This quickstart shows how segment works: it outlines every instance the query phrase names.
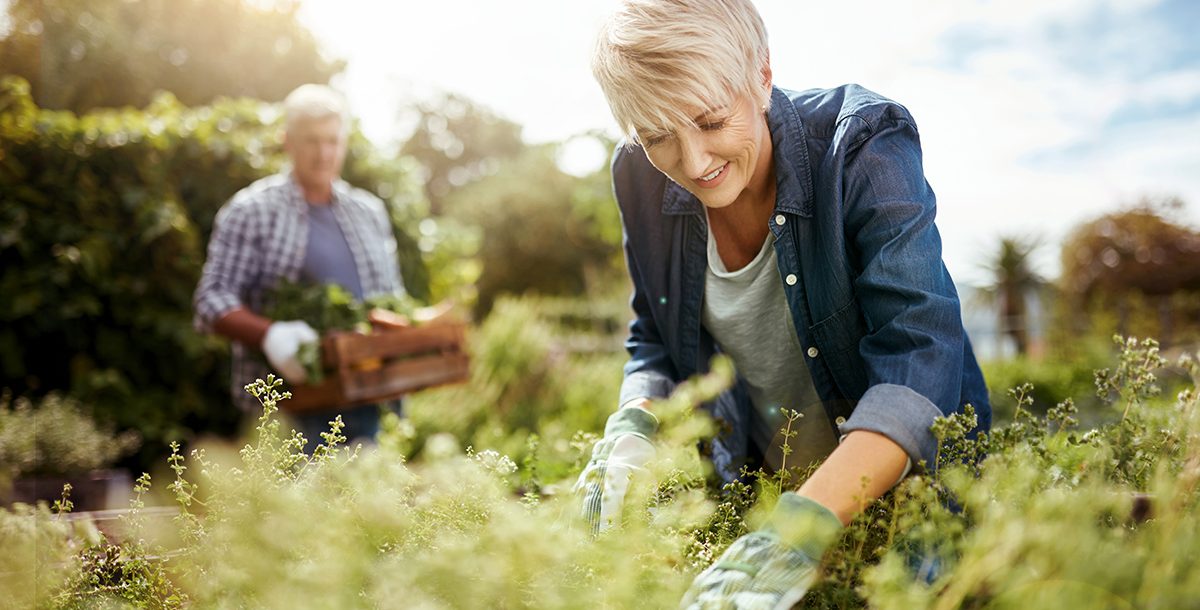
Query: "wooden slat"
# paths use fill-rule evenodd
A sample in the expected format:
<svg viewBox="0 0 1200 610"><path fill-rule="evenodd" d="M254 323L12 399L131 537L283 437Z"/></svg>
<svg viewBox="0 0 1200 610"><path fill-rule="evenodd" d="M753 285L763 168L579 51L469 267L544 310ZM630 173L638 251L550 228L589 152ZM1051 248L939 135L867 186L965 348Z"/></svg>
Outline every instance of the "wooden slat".
<svg viewBox="0 0 1200 610"><path fill-rule="evenodd" d="M343 387L346 398L350 400L385 400L395 398L417 390L466 379L468 375L468 360L465 354L448 354L450 355L415 358L387 364L381 369L370 371L349 371L343 377Z"/></svg>
<svg viewBox="0 0 1200 610"><path fill-rule="evenodd" d="M321 384L313 385L302 385L291 388L292 398L281 402L278 406L285 411L295 413L302 413L327 410L342 406L347 406L343 393L341 379L336 375L330 375L323 380Z"/></svg>
<svg viewBox="0 0 1200 610"><path fill-rule="evenodd" d="M367 335L355 333L337 333L329 337L330 348L325 351L330 357L325 361L328 367L340 369L351 368L357 363L372 359L387 360L400 357L417 355L433 351L461 351L464 335L464 326L446 324L395 330Z"/></svg>

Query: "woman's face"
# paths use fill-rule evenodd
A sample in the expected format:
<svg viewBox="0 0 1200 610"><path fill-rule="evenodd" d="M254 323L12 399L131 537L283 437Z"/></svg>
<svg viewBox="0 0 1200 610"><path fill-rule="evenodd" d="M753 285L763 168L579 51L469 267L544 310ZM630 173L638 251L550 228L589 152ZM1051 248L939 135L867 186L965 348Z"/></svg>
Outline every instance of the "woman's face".
<svg viewBox="0 0 1200 610"><path fill-rule="evenodd" d="M766 181L770 179L771 153L770 134L763 112L746 96L739 96L730 107L700 110L696 114L695 125L676 131L638 133L650 161L659 170L694 195L707 207L720 208L730 205L747 193L766 193Z"/></svg>

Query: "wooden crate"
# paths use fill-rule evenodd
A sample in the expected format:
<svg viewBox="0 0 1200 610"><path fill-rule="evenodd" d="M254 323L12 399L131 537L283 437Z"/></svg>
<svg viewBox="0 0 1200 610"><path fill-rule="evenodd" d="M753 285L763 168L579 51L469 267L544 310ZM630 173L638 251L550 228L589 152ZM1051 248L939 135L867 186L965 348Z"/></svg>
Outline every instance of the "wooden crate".
<svg viewBox="0 0 1200 610"><path fill-rule="evenodd" d="M469 363L465 348L465 324L454 322L440 322L423 326L379 331L369 334L346 332L328 333L322 340L322 362L327 375L321 384L296 386L292 390L293 399L280 402L281 409L294 413L311 413L394 399L421 389L467 380L469 373Z"/></svg>

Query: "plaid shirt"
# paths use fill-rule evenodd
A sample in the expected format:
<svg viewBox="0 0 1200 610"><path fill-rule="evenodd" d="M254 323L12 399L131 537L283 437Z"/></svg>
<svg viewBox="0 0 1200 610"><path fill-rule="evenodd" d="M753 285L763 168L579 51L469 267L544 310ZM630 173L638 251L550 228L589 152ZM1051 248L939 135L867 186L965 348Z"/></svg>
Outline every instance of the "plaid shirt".
<svg viewBox="0 0 1200 610"><path fill-rule="evenodd" d="M282 280L298 281L305 256L308 237L308 206L298 185L287 172L260 179L238 192L217 214L208 248L208 256L194 296L194 325L200 332L211 332L213 323L231 310L243 306L260 315L270 306L269 292ZM333 212L350 248L365 297L404 293L399 273L396 242L383 201L371 194L339 180L333 183ZM231 394L236 405L252 412L259 408L258 402L243 389L246 384L266 376L269 371L261 354L236 341L232 344Z"/></svg>

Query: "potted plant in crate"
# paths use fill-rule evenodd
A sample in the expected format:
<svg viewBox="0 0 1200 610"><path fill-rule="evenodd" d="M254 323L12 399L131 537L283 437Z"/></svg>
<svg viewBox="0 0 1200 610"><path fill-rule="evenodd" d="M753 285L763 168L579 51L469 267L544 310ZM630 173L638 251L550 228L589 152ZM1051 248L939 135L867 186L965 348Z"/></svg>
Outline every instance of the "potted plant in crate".
<svg viewBox="0 0 1200 610"><path fill-rule="evenodd" d="M24 398L14 400L6 394L0 398L0 504L51 502L61 496L64 483L72 484L71 498L77 510L97 510L127 506L132 482L128 472L108 468L117 460L137 448L141 440L134 431L115 435L111 428L99 424L74 400L54 394L48 395L36 405Z"/></svg>

